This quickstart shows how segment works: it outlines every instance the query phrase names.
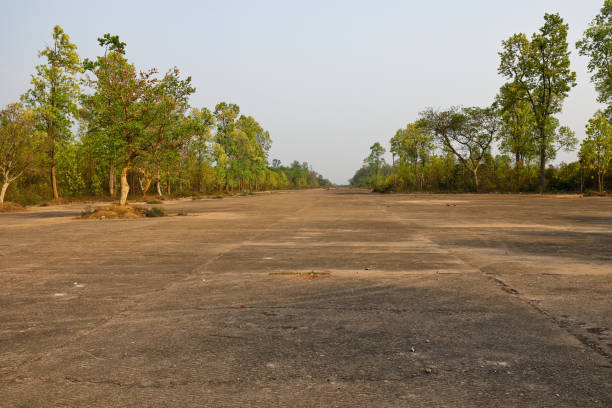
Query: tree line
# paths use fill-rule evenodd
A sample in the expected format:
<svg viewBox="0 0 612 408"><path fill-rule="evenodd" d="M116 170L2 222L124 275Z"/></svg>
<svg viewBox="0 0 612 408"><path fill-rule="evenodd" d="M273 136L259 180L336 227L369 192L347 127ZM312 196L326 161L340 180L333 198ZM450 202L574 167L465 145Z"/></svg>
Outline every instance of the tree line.
<svg viewBox="0 0 612 408"><path fill-rule="evenodd" d="M191 78L182 76L177 67L161 74L155 69L140 71L126 58L126 44L115 35L106 34L98 40L102 54L93 60L80 58L75 45L60 26L53 28L52 42L39 53L44 62L37 66L31 80L31 88L16 102L10 104L0 111L0 204L7 197L13 201L29 204L48 199L58 200L62 197L110 197L125 205L129 196L164 195L197 195L203 193L230 193L261 190L329 186L330 182L312 170L307 163L294 162L283 167L278 159L269 164L270 134L253 117L242 114L238 105L221 101L213 110L189 106L189 98L195 91Z"/></svg>
<svg viewBox="0 0 612 408"><path fill-rule="evenodd" d="M540 191L581 191L591 188L603 193L612 169L612 0L606 0L599 14L594 18L576 46L580 55L589 57L588 70L602 106L586 124L586 137L579 147L577 162L555 166L550 164L560 150L574 151L579 145L573 130L560 124L557 117L569 92L576 84L576 74L571 70L567 37L568 26L558 14L545 14L543 26L529 37L521 32L502 42L498 72L506 80L491 105L484 107L451 107L447 109L425 108L415 121L398 130L390 140L391 164L386 163L383 157L387 150L378 142L371 146L369 155L350 181L352 185L372 187L380 191Z"/></svg>

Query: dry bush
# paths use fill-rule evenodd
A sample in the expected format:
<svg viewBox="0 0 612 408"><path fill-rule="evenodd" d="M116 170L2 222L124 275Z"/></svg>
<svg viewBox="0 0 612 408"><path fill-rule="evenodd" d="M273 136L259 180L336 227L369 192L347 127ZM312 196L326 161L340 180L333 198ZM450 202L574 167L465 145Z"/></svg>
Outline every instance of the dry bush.
<svg viewBox="0 0 612 408"><path fill-rule="evenodd" d="M144 211L142 208L128 205L123 206L116 204L102 206L92 210L86 210L83 212L81 217L85 219L131 219L142 218Z"/></svg>
<svg viewBox="0 0 612 408"><path fill-rule="evenodd" d="M145 217L162 217L167 215L162 207L153 207L149 209L136 206L127 205L123 206L116 204L111 204L92 209L88 206L81 214L81 218L86 219L135 219Z"/></svg>
<svg viewBox="0 0 612 408"><path fill-rule="evenodd" d="M3 202L5 203L0 203L0 212L19 212L26 211L25 207L19 204L10 202Z"/></svg>

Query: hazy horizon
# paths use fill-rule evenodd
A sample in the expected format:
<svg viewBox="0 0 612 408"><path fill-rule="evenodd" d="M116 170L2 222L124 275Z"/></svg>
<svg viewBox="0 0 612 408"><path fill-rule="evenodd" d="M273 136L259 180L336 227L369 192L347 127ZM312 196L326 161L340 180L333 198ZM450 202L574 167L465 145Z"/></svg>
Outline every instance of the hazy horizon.
<svg viewBox="0 0 612 408"><path fill-rule="evenodd" d="M118 35L127 43L127 57L139 69L157 68L162 72L176 65L185 76L192 76L197 92L191 99L191 106L212 108L220 101L236 102L243 113L253 115L270 133L273 141L270 157L288 165L292 160L307 161L314 169L337 184L344 184L361 165L370 145L377 141L388 149L388 142L397 129L414 120L425 107L489 105L504 80L497 73L501 41L518 32L533 33L542 25L544 12L559 13L569 25L568 41L571 49L572 69L577 72L578 84L570 93L560 117L561 123L572 128L581 140L584 136L584 125L599 106L586 69L586 59L577 55L574 45L602 5L603 1L518 0L504 4L476 0L461 2L448 1L408 3L398 2L313 1L306 3L229 1L225 2L106 2L104 8L76 1L41 2L33 1L2 5L0 33L6 39L1 49L0 104L5 105L18 99L29 87L30 76L40 61L36 54L50 41L53 26L60 24L78 46L81 57L93 58L101 53L96 38L107 32ZM561 153L557 161L575 159L575 153Z"/></svg>

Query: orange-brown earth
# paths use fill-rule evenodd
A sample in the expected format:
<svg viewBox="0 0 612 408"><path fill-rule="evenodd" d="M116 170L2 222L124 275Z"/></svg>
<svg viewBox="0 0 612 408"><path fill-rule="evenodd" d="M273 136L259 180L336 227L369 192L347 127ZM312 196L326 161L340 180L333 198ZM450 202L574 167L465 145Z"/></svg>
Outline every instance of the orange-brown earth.
<svg viewBox="0 0 612 408"><path fill-rule="evenodd" d="M378 195L347 189L292 192L215 200L165 202L167 213L187 212L187 216L129 220L78 220L84 205L64 205L0 214L0 407L117 407L322 406L465 407L469 406L612 407L612 198L599 197L488 195Z"/></svg>

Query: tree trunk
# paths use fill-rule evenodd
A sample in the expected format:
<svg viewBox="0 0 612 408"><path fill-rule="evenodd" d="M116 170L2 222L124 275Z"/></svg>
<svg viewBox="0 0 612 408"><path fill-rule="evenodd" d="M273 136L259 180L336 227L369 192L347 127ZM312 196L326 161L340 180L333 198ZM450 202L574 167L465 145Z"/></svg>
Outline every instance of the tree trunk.
<svg viewBox="0 0 612 408"><path fill-rule="evenodd" d="M599 193L602 193L603 191L603 172L599 171L598 172L598 189Z"/></svg>
<svg viewBox="0 0 612 408"><path fill-rule="evenodd" d="M129 184L127 180L127 175L130 163L128 162L123 165L121 173L121 188L120 205L124 206L127 202L127 199L130 188Z"/></svg>
<svg viewBox="0 0 612 408"><path fill-rule="evenodd" d="M115 178L114 167L112 163L111 162L109 173L109 189L110 197L113 198L115 197Z"/></svg>
<svg viewBox="0 0 612 408"><path fill-rule="evenodd" d="M472 171L473 175L475 190L476 194L478 192L479 184L477 169Z"/></svg>
<svg viewBox="0 0 612 408"><path fill-rule="evenodd" d="M57 186L56 175L56 168L55 153L53 149L52 154L52 158L50 170L50 180L53 193L53 199L57 201L59 198Z"/></svg>
<svg viewBox="0 0 612 408"><path fill-rule="evenodd" d="M520 175L521 165L520 167L521 161L520 154L516 152L515 161L516 183L516 192L520 192Z"/></svg>
<svg viewBox="0 0 612 408"><path fill-rule="evenodd" d="M167 195L169 199L171 192L170 172L169 169L167 169Z"/></svg>
<svg viewBox="0 0 612 408"><path fill-rule="evenodd" d="M150 187L152 182L152 178L149 178L145 177L145 180L146 182L143 188L142 187L143 193L143 197L146 197L146 195Z"/></svg>
<svg viewBox="0 0 612 408"><path fill-rule="evenodd" d="M0 204L4 202L5 195L8 188L10 182L7 180L5 180L0 191Z"/></svg>
<svg viewBox="0 0 612 408"><path fill-rule="evenodd" d="M162 196L161 187L161 175L159 167L157 170L157 174L156 181L157 195L161 197Z"/></svg>
<svg viewBox="0 0 612 408"><path fill-rule="evenodd" d="M540 194L544 194L546 179L545 181L546 159L546 152L545 148L544 141L541 141L542 145L540 148Z"/></svg>

